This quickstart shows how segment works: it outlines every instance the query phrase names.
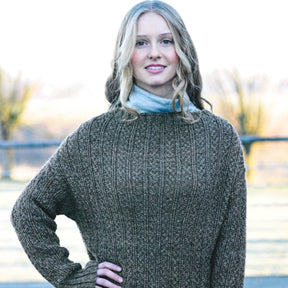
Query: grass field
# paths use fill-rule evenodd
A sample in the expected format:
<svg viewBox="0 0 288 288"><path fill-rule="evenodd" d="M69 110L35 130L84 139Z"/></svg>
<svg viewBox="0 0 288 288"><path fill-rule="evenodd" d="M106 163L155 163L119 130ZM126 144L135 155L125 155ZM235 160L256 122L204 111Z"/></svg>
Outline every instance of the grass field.
<svg viewBox="0 0 288 288"><path fill-rule="evenodd" d="M247 228L247 249L246 276L288 275L288 185L279 187L248 187L248 205ZM13 205L19 194L28 182L24 181L6 181L0 180L0 195L1 199L0 210L0 249L1 253L0 262L0 282L24 282L43 281L43 279L31 264L22 249L19 243L16 235L10 223L10 212ZM57 218L58 232L62 245L66 246L70 251L70 255L72 260L83 264L88 260L78 231L75 224L62 216Z"/></svg>

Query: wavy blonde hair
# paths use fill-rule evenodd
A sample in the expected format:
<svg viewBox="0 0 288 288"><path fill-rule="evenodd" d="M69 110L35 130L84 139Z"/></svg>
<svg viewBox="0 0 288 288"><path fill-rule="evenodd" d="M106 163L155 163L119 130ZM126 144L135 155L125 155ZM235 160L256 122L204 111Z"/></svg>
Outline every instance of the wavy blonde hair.
<svg viewBox="0 0 288 288"><path fill-rule="evenodd" d="M194 45L182 19L176 10L169 5L161 1L155 1L147 1L141 2L131 8L124 18L120 27L117 38L115 47L114 56L112 63L112 71L106 82L106 90L105 92L107 100L111 103L110 109L121 107L130 114L139 115L137 110L128 107L126 103L132 88L134 82L131 62L131 58L135 47L137 30L137 24L139 17L145 13L150 12L156 13L165 19L172 34L175 45L175 49L179 59L176 75L173 81L173 85L174 93L172 99L173 108L176 112L175 103L178 98L182 115L186 120L194 121L193 116L184 109L184 94L187 93L190 99L196 107L203 111L203 100L201 96L202 86L202 79L200 74L197 54Z"/></svg>

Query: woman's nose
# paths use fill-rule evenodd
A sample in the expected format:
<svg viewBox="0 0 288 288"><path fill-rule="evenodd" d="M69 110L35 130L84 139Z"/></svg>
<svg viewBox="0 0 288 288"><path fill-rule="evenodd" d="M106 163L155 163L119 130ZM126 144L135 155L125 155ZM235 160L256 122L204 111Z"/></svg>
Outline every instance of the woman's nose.
<svg viewBox="0 0 288 288"><path fill-rule="evenodd" d="M151 45L148 55L148 58L151 59L157 59L161 58L161 52L158 46L156 45Z"/></svg>

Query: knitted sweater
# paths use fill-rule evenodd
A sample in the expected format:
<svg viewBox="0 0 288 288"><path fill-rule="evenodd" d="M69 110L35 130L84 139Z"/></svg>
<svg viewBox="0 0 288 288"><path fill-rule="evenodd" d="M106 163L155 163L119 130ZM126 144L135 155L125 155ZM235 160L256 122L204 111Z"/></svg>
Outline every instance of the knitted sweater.
<svg viewBox="0 0 288 288"><path fill-rule="evenodd" d="M189 125L176 113L145 113L133 122L122 121L121 112L108 112L84 123L64 141L58 150L29 184L16 202L12 212L12 221L21 242L31 261L43 276L57 288L94 288L98 263L107 261L117 264L123 268L121 276L125 279L121 286L127 288L205 288L230 288L243 287L245 251L246 191L243 155L239 138L234 128L226 121L205 110L195 113L194 117L200 117L200 121ZM56 231L55 217L62 213L77 223L91 260L84 267L67 259L69 254L66 248L60 246Z"/></svg>

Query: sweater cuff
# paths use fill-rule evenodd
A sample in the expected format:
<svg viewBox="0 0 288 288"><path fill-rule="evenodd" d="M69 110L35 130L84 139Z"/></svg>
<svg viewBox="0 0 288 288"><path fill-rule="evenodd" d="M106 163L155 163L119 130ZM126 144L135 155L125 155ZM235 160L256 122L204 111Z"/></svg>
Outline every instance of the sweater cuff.
<svg viewBox="0 0 288 288"><path fill-rule="evenodd" d="M61 283L57 285L55 285L55 287L60 288L70 288L74 287L81 288L94 288L96 284L96 279L98 266L98 262L94 260L90 260L85 267L85 269L82 269L77 271L72 274Z"/></svg>

